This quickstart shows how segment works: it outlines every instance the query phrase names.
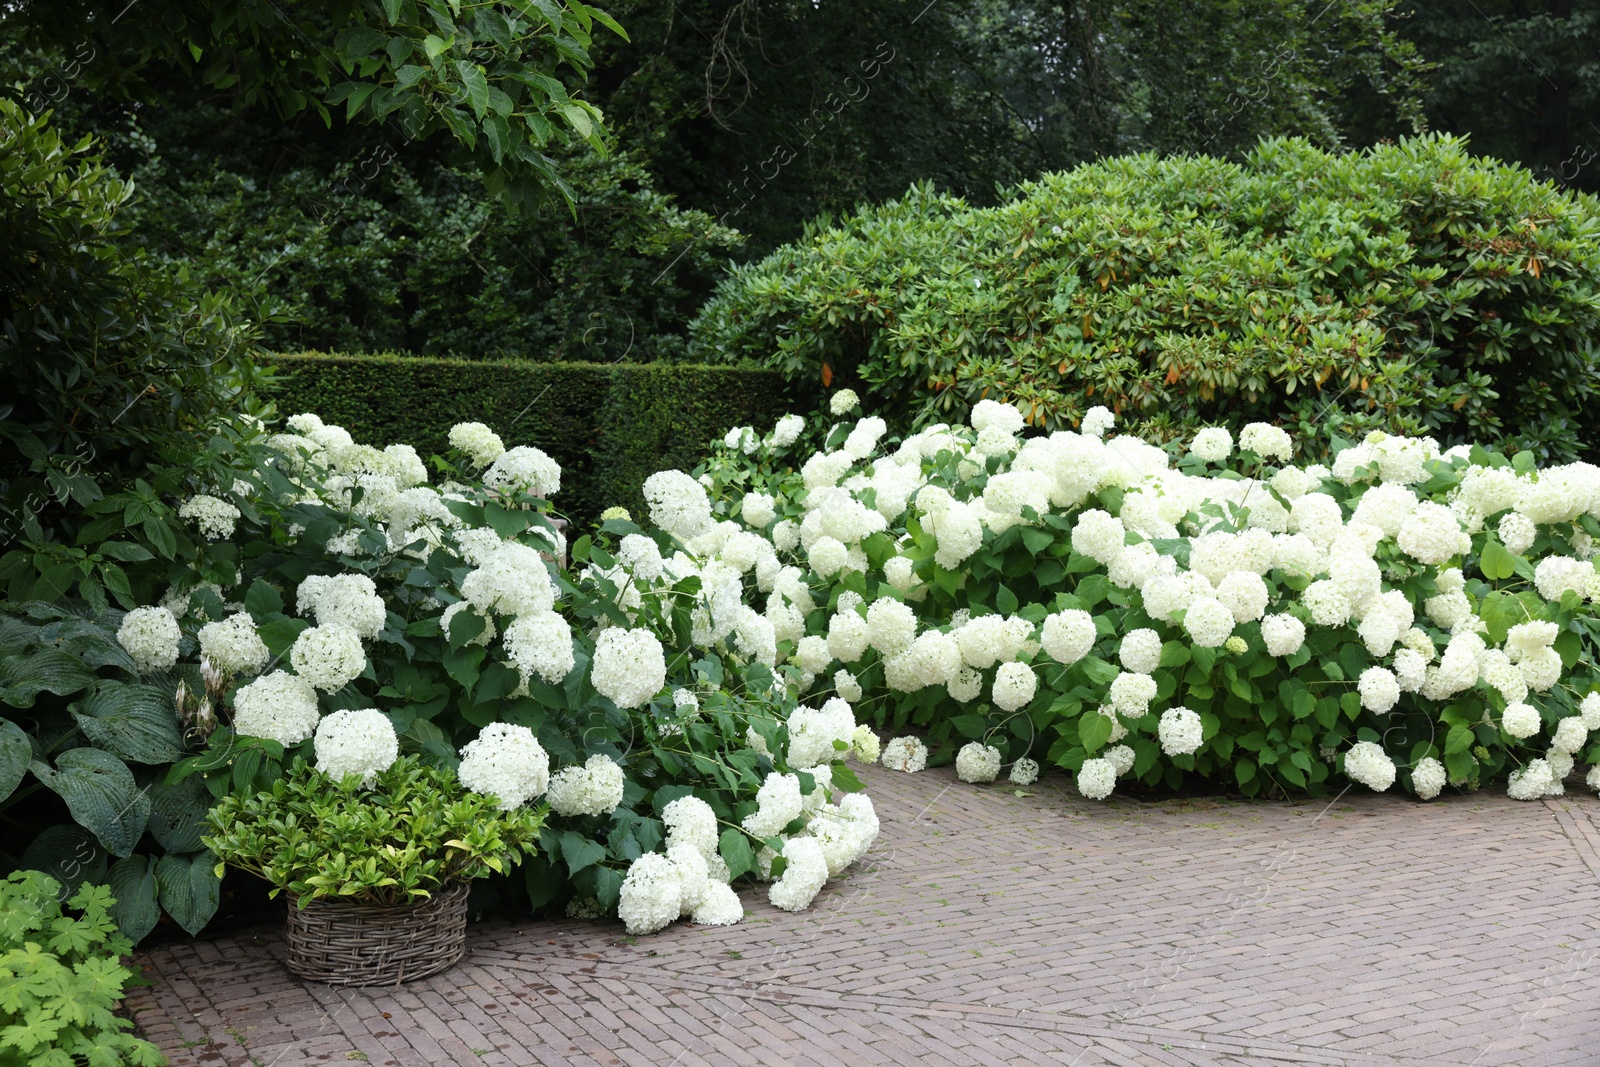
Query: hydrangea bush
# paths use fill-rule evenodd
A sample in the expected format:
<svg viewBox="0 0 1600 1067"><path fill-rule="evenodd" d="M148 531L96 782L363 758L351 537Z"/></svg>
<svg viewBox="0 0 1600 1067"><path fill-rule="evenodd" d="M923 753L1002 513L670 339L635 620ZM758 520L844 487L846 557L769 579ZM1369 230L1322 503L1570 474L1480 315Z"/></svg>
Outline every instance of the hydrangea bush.
<svg viewBox="0 0 1600 1067"><path fill-rule="evenodd" d="M1600 698L1596 662L1600 469L1582 462L1537 468L1533 457L1374 432L1361 441L1297 442L1279 426L1209 427L1164 448L1113 430L1116 418L1103 407L1087 412L1080 430L1025 438L1019 410L988 399L975 405L970 426L932 425L901 441L887 441L880 418L840 419L821 450L796 462L726 441L703 470L729 543L770 538L777 556L756 569L768 620L811 700L847 695L862 713L897 731L915 724L954 762L961 779L1032 781L1041 761L1071 770L1083 795L1102 799L1127 782L1173 787L1201 778L1253 795L1399 786L1422 798L1499 781L1520 800L1560 792L1574 769L1600 762ZM914 772L930 758L921 741L897 737L883 749L884 765ZM846 417L859 401L847 390L834 395L830 413ZM1298 449L1334 456L1331 466L1294 464Z"/></svg>
<svg viewBox="0 0 1600 1067"><path fill-rule="evenodd" d="M115 593L131 610L100 613L125 666L141 673L161 715L180 727L189 752L155 786L194 786L214 800L259 795L300 759L334 779L372 790L403 754L454 772L463 787L493 797L503 812L547 800L550 814L512 892L525 903L620 915L636 933L682 918L728 924L743 915L733 883L744 877L769 879L773 901L797 910L866 851L877 831L876 817L843 758L876 755L876 738L859 728L849 703L835 697L814 708L797 706L798 668L780 667L778 637L768 617L746 604L753 571L777 572L773 543L748 531L735 538L714 522L704 486L672 471L646 486L656 523L649 532L623 514L610 517L596 534L568 545L547 503L562 488L560 467L536 447L507 447L486 425L455 426L449 454L428 465L409 446L370 447L312 415L298 415L280 432L237 426L233 468L161 501L170 524ZM799 596L802 571L790 566L782 579ZM196 870L216 866L200 852ZM144 822L124 835L137 842Z"/></svg>

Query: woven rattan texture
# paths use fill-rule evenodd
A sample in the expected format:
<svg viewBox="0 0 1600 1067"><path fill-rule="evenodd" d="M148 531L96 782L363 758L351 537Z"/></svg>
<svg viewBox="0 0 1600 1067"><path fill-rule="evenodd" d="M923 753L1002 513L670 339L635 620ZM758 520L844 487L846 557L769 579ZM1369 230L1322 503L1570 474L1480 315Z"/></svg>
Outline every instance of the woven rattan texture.
<svg viewBox="0 0 1600 1067"><path fill-rule="evenodd" d="M311 901L304 909L291 905L287 913L287 964L290 971L305 979L346 986L395 985L436 974L456 964L464 954L469 883L462 882L449 886L417 905L376 906L324 900Z"/></svg>

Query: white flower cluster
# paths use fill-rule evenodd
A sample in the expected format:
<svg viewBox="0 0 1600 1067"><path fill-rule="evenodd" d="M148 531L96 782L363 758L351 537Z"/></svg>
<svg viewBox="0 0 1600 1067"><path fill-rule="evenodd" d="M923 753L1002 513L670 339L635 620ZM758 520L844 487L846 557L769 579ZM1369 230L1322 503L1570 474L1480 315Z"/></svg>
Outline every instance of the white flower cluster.
<svg viewBox="0 0 1600 1067"><path fill-rule="evenodd" d="M341 625L353 630L361 639L372 639L382 630L386 617L386 607L371 578L361 573L345 573L332 576L311 575L304 579L298 587L296 609L301 615L312 614L320 626Z"/></svg>
<svg viewBox="0 0 1600 1067"><path fill-rule="evenodd" d="M552 812L566 816L606 815L615 810L623 798L625 782L623 770L614 760L603 754L597 754L589 757L584 765L564 768L549 778L547 796Z"/></svg>
<svg viewBox="0 0 1600 1067"><path fill-rule="evenodd" d="M124 616L117 633L117 641L132 659L141 674L170 668L176 664L182 635L176 616L165 607L143 607L130 610Z"/></svg>
<svg viewBox="0 0 1600 1067"><path fill-rule="evenodd" d="M483 482L486 487L505 494L524 493L548 499L561 489L561 470L559 464L540 449L530 446L518 446L502 452L494 458L483 475Z"/></svg>
<svg viewBox="0 0 1600 1067"><path fill-rule="evenodd" d="M398 739L391 720L381 712L369 708L336 711L322 719L316 726L314 742L317 769L338 780L352 776L359 778L363 787L371 787L378 775L389 768L399 756Z"/></svg>
<svg viewBox="0 0 1600 1067"><path fill-rule="evenodd" d="M269 650L260 637L249 613L239 612L222 621L209 623L201 627L197 635L201 653L214 668L228 675L246 675L259 673L270 659Z"/></svg>
<svg viewBox="0 0 1600 1067"><path fill-rule="evenodd" d="M233 695L234 707L233 727L237 734L270 739L286 746L298 744L313 736L320 717L316 691L305 679L284 671L274 671L238 688Z"/></svg>
<svg viewBox="0 0 1600 1067"><path fill-rule="evenodd" d="M504 453L505 449L501 438L483 423L470 422L457 424L450 430L448 437L450 446L461 451L476 465L482 467L490 465Z"/></svg>
<svg viewBox="0 0 1600 1067"><path fill-rule="evenodd" d="M646 703L664 688L666 677L666 665L662 644L652 631L644 628L626 630L611 628L602 631L596 641L591 670L591 681L597 691L611 700L620 708L631 709Z"/></svg>
<svg viewBox="0 0 1600 1067"><path fill-rule="evenodd" d="M474 792L494 796L499 802L499 809L508 811L544 794L550 782L548 754L527 727L503 723L492 723L482 729L479 736L460 750L461 761L457 773L462 784Z"/></svg>
<svg viewBox="0 0 1600 1067"><path fill-rule="evenodd" d="M203 537L213 541L224 540L232 537L241 513L236 506L215 496L200 494L189 498L178 509L179 518L192 522Z"/></svg>
<svg viewBox="0 0 1600 1067"><path fill-rule="evenodd" d="M301 632L290 649L290 662L297 674L314 687L328 693L337 691L362 674L368 663L358 633L346 625L331 624L311 627Z"/></svg>
<svg viewBox="0 0 1600 1067"><path fill-rule="evenodd" d="M963 781L974 783L994 782L998 775L1002 760L1001 753L997 748L976 742L969 742L959 750L955 764L957 776Z"/></svg>
<svg viewBox="0 0 1600 1067"><path fill-rule="evenodd" d="M921 772L925 767L928 754L925 744L918 738L907 736L893 738L882 750L881 757L882 765L889 769L912 773Z"/></svg>

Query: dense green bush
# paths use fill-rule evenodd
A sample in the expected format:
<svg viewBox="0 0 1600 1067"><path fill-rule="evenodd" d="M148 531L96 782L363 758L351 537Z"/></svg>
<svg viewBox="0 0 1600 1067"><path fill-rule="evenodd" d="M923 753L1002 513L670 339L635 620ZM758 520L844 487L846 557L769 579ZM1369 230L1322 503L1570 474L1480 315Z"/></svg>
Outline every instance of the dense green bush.
<svg viewBox="0 0 1600 1067"><path fill-rule="evenodd" d="M360 439L409 441L425 455L444 450L449 427L461 421L482 421L505 436L535 441L562 466L566 481L559 508L574 520L593 520L607 507L621 505L640 515L640 485L654 471L675 466L690 468L703 457L707 443L734 424L770 424L792 404L781 376L774 371L672 364L629 364L493 362L306 353L279 357L275 402L284 415L310 410L348 428Z"/></svg>
<svg viewBox="0 0 1600 1067"><path fill-rule="evenodd" d="M201 291L182 270L152 269L121 241L126 225L118 216L134 192L89 151L90 141L67 144L43 117L0 97L0 375L5 382L0 421L0 544L17 535L25 512L48 528L62 515L64 502L87 503L101 496L104 473L115 479L149 461L161 448L236 407L239 391L248 384L252 332L233 310L227 297Z"/></svg>
<svg viewBox="0 0 1600 1067"><path fill-rule="evenodd" d="M1036 427L1075 426L1087 407L1102 403L1157 439L1207 421L1281 420L1310 441L1374 429L1534 448L1553 458L1571 458L1594 435L1595 355L1600 323L1600 207L1592 196L1564 194L1520 168L1470 156L1462 140L1426 136L1351 154L1329 154L1298 140L1266 140L1241 165L1207 157L1109 159L1023 185L1010 203L981 211L925 188L807 235L730 277L692 326L691 358L765 361L798 382L858 384L887 415L958 418L981 396L1012 401Z"/></svg>

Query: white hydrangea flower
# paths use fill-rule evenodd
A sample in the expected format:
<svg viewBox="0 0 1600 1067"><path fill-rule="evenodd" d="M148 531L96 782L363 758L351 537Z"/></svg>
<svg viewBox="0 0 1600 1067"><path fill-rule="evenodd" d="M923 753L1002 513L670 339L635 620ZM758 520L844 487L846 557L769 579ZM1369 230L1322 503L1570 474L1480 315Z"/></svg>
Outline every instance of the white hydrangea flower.
<svg viewBox="0 0 1600 1067"><path fill-rule="evenodd" d="M671 802L663 809L662 816L667 831L666 842L668 848L682 844L692 845L708 857L717 853L719 836L717 819L713 810L704 800L687 794Z"/></svg>
<svg viewBox="0 0 1600 1067"><path fill-rule="evenodd" d="M1017 786L1029 786L1038 780L1040 768L1038 762L1030 758L1024 757L1014 763L1009 774L1010 781Z"/></svg>
<svg viewBox="0 0 1600 1067"><path fill-rule="evenodd" d="M775 501L770 494L753 491L745 494L740 503L739 513L744 522L756 529L764 529L776 516Z"/></svg>
<svg viewBox="0 0 1600 1067"><path fill-rule="evenodd" d="M496 456L482 476L485 487L503 494L525 493L548 500L561 488L561 468L555 460L538 448L527 446L517 446Z"/></svg>
<svg viewBox="0 0 1600 1067"><path fill-rule="evenodd" d="M199 494L188 499L179 507L178 514L180 518L192 522L203 537L212 541L222 540L232 537L241 514L240 510L233 504L211 495Z"/></svg>
<svg viewBox="0 0 1600 1067"><path fill-rule="evenodd" d="M1098 438L1102 438L1106 432L1112 428L1115 422L1115 415L1108 409L1103 406L1095 405L1088 410L1081 421L1079 432L1087 436Z"/></svg>
<svg viewBox="0 0 1600 1067"><path fill-rule="evenodd" d="M302 632L291 647L290 662L297 674L319 690L330 693L337 691L356 678L366 669L367 659L358 634L350 627L340 624L313 626Z"/></svg>
<svg viewBox="0 0 1600 1067"><path fill-rule="evenodd" d="M1162 640L1155 630L1147 628L1140 628L1128 632L1123 638L1119 650L1119 660L1125 670L1135 673L1152 674L1158 668L1162 649Z"/></svg>
<svg viewBox="0 0 1600 1067"><path fill-rule="evenodd" d="M1304 642L1306 633L1304 624L1294 616L1285 613L1267 616L1262 619L1261 626L1262 635L1269 655L1280 657L1290 656L1299 651Z"/></svg>
<svg viewBox="0 0 1600 1067"><path fill-rule="evenodd" d="M1252 451L1264 459L1276 459L1287 464L1292 459L1292 442L1289 434L1281 428L1265 423L1248 423L1241 432L1239 442L1241 450Z"/></svg>
<svg viewBox="0 0 1600 1067"><path fill-rule="evenodd" d="M757 794L758 810L745 817L742 823L745 830L757 838L768 838L777 835L803 812L803 803L798 775L770 772Z"/></svg>
<svg viewBox="0 0 1600 1067"><path fill-rule="evenodd" d="M1585 695L1579 703L1579 713L1585 727L1591 731L1600 730L1600 693L1591 692Z"/></svg>
<svg viewBox="0 0 1600 1067"><path fill-rule="evenodd" d="M915 638L917 621L915 614L909 605L891 598L880 598L869 606L866 620L869 645L886 657L909 648Z"/></svg>
<svg viewBox="0 0 1600 1067"><path fill-rule="evenodd" d="M1125 547L1126 530L1121 520L1100 509L1089 509L1079 513L1071 535L1072 550L1078 554L1088 556L1103 564L1109 564L1120 555Z"/></svg>
<svg viewBox="0 0 1600 1067"><path fill-rule="evenodd" d="M995 705L1003 711L1014 711L1024 706L1032 700L1037 690L1037 676L1030 665L1018 662L1002 663L996 673L992 689L992 698Z"/></svg>
<svg viewBox="0 0 1600 1067"><path fill-rule="evenodd" d="M1575 754L1587 743L1589 732L1580 715L1563 718L1557 723L1552 742L1553 749L1570 754Z"/></svg>
<svg viewBox="0 0 1600 1067"><path fill-rule="evenodd" d="M1508 705L1502 715L1502 728L1507 735L1517 740L1521 740L1537 735L1542 728L1542 721L1537 709L1526 703L1518 702Z"/></svg>
<svg viewBox="0 0 1600 1067"><path fill-rule="evenodd" d="M1432 800L1438 796L1447 782L1447 776L1443 764L1434 757L1423 757L1412 770L1412 786L1419 799Z"/></svg>
<svg viewBox="0 0 1600 1067"><path fill-rule="evenodd" d="M463 580L460 591L463 598L481 611L514 616L552 610L556 592L543 557L535 548L514 542L502 542L489 549L483 556L478 567Z"/></svg>
<svg viewBox="0 0 1600 1067"><path fill-rule="evenodd" d="M462 784L471 791L496 797L500 810L509 811L545 793L549 783L549 761L547 753L528 728L506 723L491 723L480 731L480 735L460 750L461 761L457 774Z"/></svg>
<svg viewBox="0 0 1600 1067"><path fill-rule="evenodd" d="M1193 754L1198 750L1203 740L1203 724L1199 714L1186 707L1180 706L1170 708L1163 712L1158 725L1158 734L1163 751L1170 756Z"/></svg>
<svg viewBox="0 0 1600 1067"><path fill-rule="evenodd" d="M1539 530L1527 516L1518 511L1508 511L1500 520L1500 524L1497 528L1500 534L1500 541L1512 555L1519 556L1533 547L1534 538L1539 537Z"/></svg>
<svg viewBox="0 0 1600 1067"><path fill-rule="evenodd" d="M771 437L771 444L777 448L786 448L794 444L804 429L805 421L803 417L793 414L787 414L779 419L775 425Z"/></svg>
<svg viewBox="0 0 1600 1067"><path fill-rule="evenodd" d="M1398 702L1401 692L1398 680L1393 671L1381 666L1374 666L1366 669L1359 678L1358 687L1362 707L1369 711L1379 714L1387 714Z"/></svg>
<svg viewBox="0 0 1600 1067"><path fill-rule="evenodd" d="M858 406L860 400L854 390L848 389L841 389L834 393L829 404L831 414L835 416L843 416Z"/></svg>
<svg viewBox="0 0 1600 1067"><path fill-rule="evenodd" d="M624 709L638 708L660 692L666 682L666 666L663 648L658 638L648 629L638 628L629 630L613 627L602 631L596 641L591 668L591 680L596 690Z"/></svg>
<svg viewBox="0 0 1600 1067"><path fill-rule="evenodd" d="M1512 772L1508 780L1507 794L1511 799L1525 801L1539 799L1552 791L1558 784L1548 762L1544 759L1534 759L1525 766Z"/></svg>
<svg viewBox="0 0 1600 1067"><path fill-rule="evenodd" d="M225 621L208 623L199 630L198 639L202 656L214 667L229 675L256 674L265 666L270 657L269 650L261 639L249 614L241 612L230 616Z"/></svg>
<svg viewBox="0 0 1600 1067"><path fill-rule="evenodd" d="M1254 572L1241 570L1229 573L1217 585L1216 599L1229 609L1236 623L1241 625L1262 618L1271 596L1263 578Z"/></svg>
<svg viewBox="0 0 1600 1067"><path fill-rule="evenodd" d="M1233 450L1233 435L1224 427L1209 427L1198 430L1191 444L1190 452L1208 463L1219 464L1225 461Z"/></svg>
<svg viewBox="0 0 1600 1067"><path fill-rule="evenodd" d="M836 671L833 678L835 690L840 698L852 703L862 700L863 690L856 676L849 671L842 668Z"/></svg>
<svg viewBox="0 0 1600 1067"><path fill-rule="evenodd" d="M829 625L828 644L833 657L845 663L853 663L860 660L869 644L870 636L866 619L855 611L842 609L831 617Z"/></svg>
<svg viewBox="0 0 1600 1067"><path fill-rule="evenodd" d="M1383 792L1393 784L1396 776L1396 767L1392 760L1377 743L1359 740L1344 755L1344 769L1347 777L1377 792Z"/></svg>
<svg viewBox="0 0 1600 1067"><path fill-rule="evenodd" d="M1136 754L1130 746L1121 743L1105 750L1104 758L1111 762L1119 777L1128 773L1136 761Z"/></svg>
<svg viewBox="0 0 1600 1067"><path fill-rule="evenodd" d="M145 674L170 668L177 663L181 633L176 616L167 607L143 607L130 610L124 616L117 633L117 641L133 660L139 672Z"/></svg>
<svg viewBox="0 0 1600 1067"><path fill-rule="evenodd" d="M260 677L235 691L233 726L236 734L265 738L287 746L301 743L312 736L320 719L316 691L303 678L283 671L277 671Z"/></svg>
<svg viewBox="0 0 1600 1067"><path fill-rule="evenodd" d="M853 711L847 702L836 697L828 700L820 710L802 706L795 708L788 718L789 745L786 754L788 764L795 769L809 769L832 760L844 751L835 746L836 742L847 747L852 743L856 727Z"/></svg>
<svg viewBox="0 0 1600 1067"><path fill-rule="evenodd" d="M1600 793L1600 764L1596 764L1591 767L1586 776L1586 785L1590 789Z"/></svg>
<svg viewBox="0 0 1600 1067"><path fill-rule="evenodd" d="M1301 599L1316 625L1327 627L1343 626L1350 618L1351 604L1336 582L1328 578L1311 583L1301 595Z"/></svg>
<svg viewBox="0 0 1600 1067"><path fill-rule="evenodd" d="M1043 650L1055 660L1064 665L1070 665L1082 659L1094 645L1097 635L1093 618L1088 612L1078 609L1068 609L1047 617L1043 625L1040 639Z"/></svg>
<svg viewBox="0 0 1600 1067"><path fill-rule="evenodd" d="M982 692L983 678L979 671L970 667L963 667L947 684L947 690L950 697L960 703L968 703Z"/></svg>
<svg viewBox="0 0 1600 1067"><path fill-rule="evenodd" d="M1106 758L1093 758L1085 761L1076 776L1076 784L1081 796L1094 800L1102 800L1111 794L1114 789L1117 776L1116 767Z"/></svg>
<svg viewBox="0 0 1600 1067"><path fill-rule="evenodd" d="M713 524L709 501L704 486L682 471L668 470L651 475L643 485L643 495L649 507L651 521L658 527L682 541L686 542L707 531Z"/></svg>
<svg viewBox="0 0 1600 1067"><path fill-rule="evenodd" d="M907 736L893 738L882 748L881 761L884 768L911 773L921 772L925 767L928 753L926 747L920 739Z"/></svg>
<svg viewBox="0 0 1600 1067"><path fill-rule="evenodd" d="M337 711L325 717L317 724L314 737L316 769L338 780L354 775L359 777L364 787L371 787L377 775L388 769L399 756L398 740L391 720L382 712L369 708Z"/></svg>
<svg viewBox="0 0 1600 1067"><path fill-rule="evenodd" d="M1221 646L1231 634L1235 623L1234 613L1216 597L1198 597L1185 609L1184 628L1199 647L1213 648Z"/></svg>
<svg viewBox="0 0 1600 1067"><path fill-rule="evenodd" d="M638 935L657 932L679 918L682 910L682 882L680 868L661 853L647 853L638 857L630 866L621 888L617 915L624 923L627 934Z"/></svg>
<svg viewBox="0 0 1600 1067"><path fill-rule="evenodd" d="M852 733L850 754L864 764L872 764L878 761L881 753L881 743L879 737L866 724L857 726Z"/></svg>
<svg viewBox="0 0 1600 1067"><path fill-rule="evenodd" d="M1516 666L1530 689L1540 692L1548 690L1558 682L1563 668L1560 655L1552 648L1543 648L1527 655L1520 659Z"/></svg>
<svg viewBox="0 0 1600 1067"><path fill-rule="evenodd" d="M1109 685L1108 698L1114 710L1130 720L1143 717L1148 711L1149 702L1155 697L1158 685L1152 676L1127 672L1120 672Z"/></svg>
<svg viewBox="0 0 1600 1067"><path fill-rule="evenodd" d="M297 588L296 610L301 615L313 615L320 626L339 625L348 627L363 639L371 639L381 631L386 620L386 607L372 579L366 575L352 572L332 576L314 575L306 577Z"/></svg>
<svg viewBox="0 0 1600 1067"><path fill-rule="evenodd" d="M624 788L624 775L621 767L605 754L597 754L589 757L584 765L564 768L549 779L547 790L551 810L562 816L604 815L615 810L622 800Z"/></svg>
<svg viewBox="0 0 1600 1067"><path fill-rule="evenodd" d="M493 463L505 450L502 439L483 423L468 422L454 425L449 432L448 439L451 447L465 453L476 466L482 467Z"/></svg>
<svg viewBox="0 0 1600 1067"><path fill-rule="evenodd" d="M708 885L704 896L690 914L690 921L697 925L722 926L734 925L744 918L744 909L738 896L730 886L720 881L713 881Z"/></svg>
<svg viewBox="0 0 1600 1067"><path fill-rule="evenodd" d="M994 781L997 776L1001 763L1001 754L997 748L977 742L968 742L958 753L955 765L957 775L960 780L971 783L984 783Z"/></svg>
<svg viewBox="0 0 1600 1067"><path fill-rule="evenodd" d="M769 887L769 900L774 906L787 911L796 912L808 907L828 879L828 866L821 844L812 837L795 837L785 842L783 853L786 863L783 875Z"/></svg>

